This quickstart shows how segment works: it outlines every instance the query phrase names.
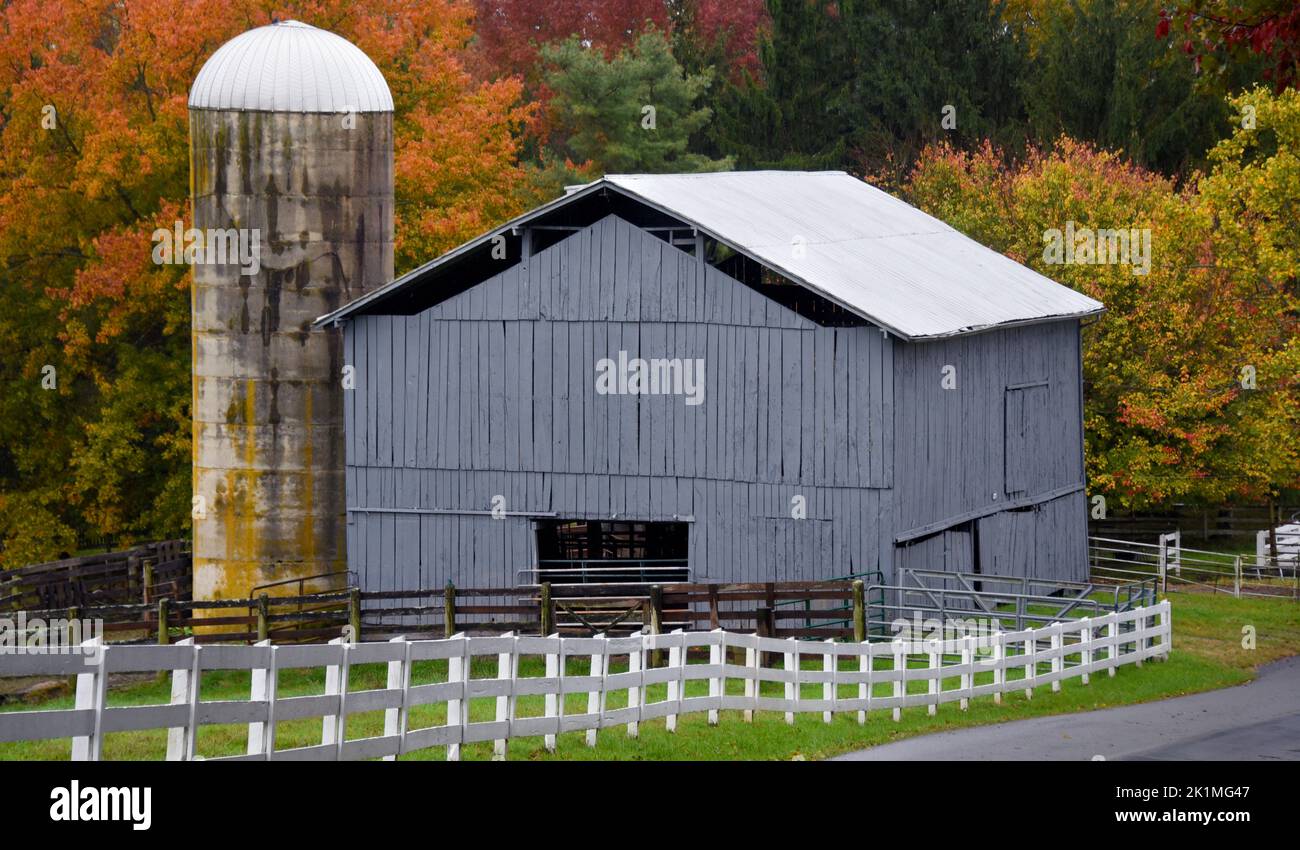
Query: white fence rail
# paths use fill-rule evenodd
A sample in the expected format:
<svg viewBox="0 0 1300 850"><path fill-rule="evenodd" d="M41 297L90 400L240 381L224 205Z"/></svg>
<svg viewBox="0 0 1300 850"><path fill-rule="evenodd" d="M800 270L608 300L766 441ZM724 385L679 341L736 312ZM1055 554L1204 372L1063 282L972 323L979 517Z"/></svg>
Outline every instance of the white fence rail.
<svg viewBox="0 0 1300 850"><path fill-rule="evenodd" d="M964 710L971 699L1048 686L1057 691L1064 679L1114 671L1120 665L1169 656L1171 644L1170 602L1028 630L909 642L818 643L718 631L607 638L569 638L513 635L352 644L256 646L174 644L162 646L84 644L93 654L0 653L0 675L76 675L75 708L0 713L0 742L72 738L72 760L100 760L105 734L167 728L167 759L195 760L198 730L212 724L247 724L245 754L209 760L296 760L385 759L431 747L445 747L449 760L460 759L460 745L493 740L495 757L503 758L510 738L541 736L551 750L559 733L585 730L587 745L595 746L598 730L622 725L634 737L642 721L663 718L672 732L680 715L704 711L715 725L720 711L739 710L748 722L756 711L783 712L788 723L799 713L818 712L829 723L835 714L855 713L862 724L870 711L889 710L897 721L903 709L958 701ZM171 670L171 704L115 707L107 704L109 674ZM220 669L251 673L249 700L201 700L203 674ZM278 696L279 671L324 667L325 693L305 696ZM277 750L277 724L308 718L322 720L319 744ZM387 664L385 689L349 690L349 670L360 664ZM348 739L348 717L383 710L383 735ZM445 660L446 682L412 684L415 663ZM410 727L411 709L445 704L445 723L425 728ZM473 658L496 657L496 677L476 678L470 675ZM476 700L495 701L493 720L471 720L469 706ZM544 675L519 676L521 657L544 657ZM519 699L544 697L544 714L524 717ZM566 696L585 694L581 713L566 713ZM708 663L687 663L693 648L707 648ZM626 693L626 706L610 709L608 696ZM660 651L668 654L665 667L648 663ZM764 666L764 656L781 659L780 666ZM818 699L804 694L810 684Z"/></svg>

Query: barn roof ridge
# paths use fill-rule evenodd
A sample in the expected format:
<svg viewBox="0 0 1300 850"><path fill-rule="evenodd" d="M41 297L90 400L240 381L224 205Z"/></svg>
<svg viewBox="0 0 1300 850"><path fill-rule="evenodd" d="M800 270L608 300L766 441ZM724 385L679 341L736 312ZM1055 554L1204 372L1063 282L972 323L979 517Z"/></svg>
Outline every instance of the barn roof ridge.
<svg viewBox="0 0 1300 850"><path fill-rule="evenodd" d="M904 339L938 338L1037 322L1084 318L1102 312L1105 306L965 236L950 225L845 172L737 171L688 174L612 174L566 190L566 194L516 217L316 320L316 325L335 324L418 283L426 274L465 256L494 238L528 226L529 222L594 195L612 191L695 229Z"/></svg>

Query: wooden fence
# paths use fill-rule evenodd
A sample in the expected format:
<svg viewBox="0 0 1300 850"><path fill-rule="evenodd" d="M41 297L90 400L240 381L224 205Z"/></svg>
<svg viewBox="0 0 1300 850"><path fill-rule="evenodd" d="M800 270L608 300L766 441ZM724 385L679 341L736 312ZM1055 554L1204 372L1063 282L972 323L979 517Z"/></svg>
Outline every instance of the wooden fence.
<svg viewBox="0 0 1300 850"><path fill-rule="evenodd" d="M734 583L691 583L658 585L586 584L546 584L516 588L453 588L360 593L362 639L388 638L400 634L411 636L449 635L459 632L524 632L540 634L632 634L647 629L655 633L705 628L755 632L765 637L848 638L865 636L856 630L865 622L861 581Z"/></svg>
<svg viewBox="0 0 1300 850"><path fill-rule="evenodd" d="M621 726L634 738L641 722L663 717L672 732L680 715L704 711L713 725L722 710L738 710L750 721L755 711L783 712L788 723L799 713L820 713L826 723L836 714L855 714L861 724L873 710L890 710L897 721L903 709L957 702L964 710L972 699L1047 686L1057 690L1064 679L1114 671L1120 665L1167 657L1171 647L1170 605L1164 603L1030 630L914 642L809 642L722 631L580 638L507 635L419 641L397 638L388 642L302 646L203 646L188 641L174 646L120 646L86 642L84 654L21 653L0 655L0 675L77 675L76 702L72 709L0 713L0 742L71 738L73 760L100 760L106 733L167 728L169 761L196 759L199 729L214 724L247 724L245 753L219 760L297 760L388 759L432 747L444 747L449 760L459 760L462 744L493 741L495 757L504 758L511 738L544 736L544 745L553 750L558 733L585 731L587 745L596 746L598 730ZM109 707L107 677L113 673L171 671L171 702L165 705ZM250 672L249 700L201 700L203 675L218 669ZM324 667L324 694L280 697L277 692L280 670ZM316 717L322 722L319 744L277 749L277 724ZM351 691L348 671L360 664L387 664L386 688ZM357 738L348 737L349 716L383 710L383 734ZM412 682L416 663L445 661L446 680L423 684ZM412 710L428 705L439 709L436 726L412 727ZM543 676L519 676L521 657L545 657ZM495 678L472 677L474 658L496 659ZM491 721L473 718L471 705L484 700L495 706ZM708 651L708 663L687 663L692 647ZM543 713L529 716L523 709L542 696ZM577 695L585 711L570 713L566 698ZM768 653L782 659L779 667L765 666ZM667 652L662 666L653 659Z"/></svg>
<svg viewBox="0 0 1300 850"><path fill-rule="evenodd" d="M165 597L175 600L190 599L192 568L189 540L172 540L151 543L123 551L96 554L0 571L0 611L64 609L78 607L147 603Z"/></svg>
<svg viewBox="0 0 1300 850"><path fill-rule="evenodd" d="M346 590L293 596L260 595L253 599L209 601L164 598L148 603L128 603L25 610L28 621L101 623L108 643L169 643L191 636L199 643L252 643L270 638L275 643L318 642L342 635L345 626L357 640L378 641L401 634L412 638L448 636L456 633L497 634L508 631L545 635L556 632L567 635L629 634L648 629L655 633L703 628L754 631L765 637L836 638L865 637L861 581L746 584L606 585L549 585L515 588L445 588L387 591Z"/></svg>

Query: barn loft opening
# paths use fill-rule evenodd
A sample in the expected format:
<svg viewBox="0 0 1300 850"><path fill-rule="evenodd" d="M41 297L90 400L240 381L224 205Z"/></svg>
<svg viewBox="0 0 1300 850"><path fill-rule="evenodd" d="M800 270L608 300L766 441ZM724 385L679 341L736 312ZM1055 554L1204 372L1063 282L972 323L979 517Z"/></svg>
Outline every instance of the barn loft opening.
<svg viewBox="0 0 1300 850"><path fill-rule="evenodd" d="M606 190L578 197L481 243L469 246L459 257L412 272L419 279L415 286L403 286L360 312L411 316L469 289L612 214L623 219L692 256L703 256L704 261L768 298L822 326L844 327L869 324L865 319L779 273L764 264L697 230L693 225L617 191Z"/></svg>
<svg viewBox="0 0 1300 850"><path fill-rule="evenodd" d="M689 580L688 552L689 524L684 522L631 522L578 519L558 519L537 521L538 580L562 584L619 583L656 584L685 582Z"/></svg>

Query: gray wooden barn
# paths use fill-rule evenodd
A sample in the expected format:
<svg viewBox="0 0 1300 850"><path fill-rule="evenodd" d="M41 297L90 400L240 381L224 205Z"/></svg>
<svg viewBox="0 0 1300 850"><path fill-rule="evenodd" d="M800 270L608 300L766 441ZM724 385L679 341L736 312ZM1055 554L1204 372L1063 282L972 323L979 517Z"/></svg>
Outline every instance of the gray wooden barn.
<svg viewBox="0 0 1300 850"><path fill-rule="evenodd" d="M1102 312L1102 305L974 242L943 223L845 173L736 172L711 174L607 176L503 225L318 320L345 328L345 363L355 368L345 410L348 561L366 589L511 586L539 575L706 581L804 581L878 572L889 582L908 566L1075 580L1086 578L1086 507L1082 441L1081 320Z"/></svg>

